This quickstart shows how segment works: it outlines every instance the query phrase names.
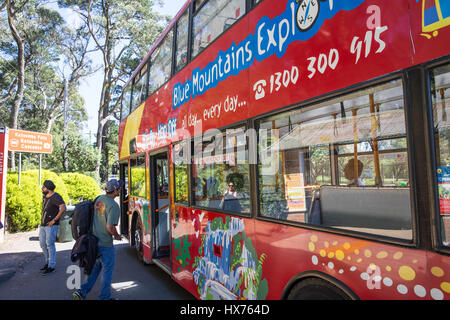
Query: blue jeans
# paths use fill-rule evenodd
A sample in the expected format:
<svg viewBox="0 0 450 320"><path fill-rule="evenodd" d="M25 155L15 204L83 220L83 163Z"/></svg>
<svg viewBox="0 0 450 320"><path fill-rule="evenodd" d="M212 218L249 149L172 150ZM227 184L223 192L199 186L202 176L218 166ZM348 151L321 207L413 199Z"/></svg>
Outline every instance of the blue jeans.
<svg viewBox="0 0 450 320"><path fill-rule="evenodd" d="M115 262L115 251L114 246L106 247L98 246L98 251L101 257L97 261L91 273L85 283L81 285L81 292L83 296L86 296L91 290L95 284L101 270L103 269L102 273L100 294L99 297L100 300L109 300L111 297L111 288L112 278Z"/></svg>
<svg viewBox="0 0 450 320"><path fill-rule="evenodd" d="M40 245L42 249L45 259L46 263L49 268L55 268L56 262L56 250L55 243L57 235L58 235L59 227L57 224L52 226L39 226L39 235Z"/></svg>

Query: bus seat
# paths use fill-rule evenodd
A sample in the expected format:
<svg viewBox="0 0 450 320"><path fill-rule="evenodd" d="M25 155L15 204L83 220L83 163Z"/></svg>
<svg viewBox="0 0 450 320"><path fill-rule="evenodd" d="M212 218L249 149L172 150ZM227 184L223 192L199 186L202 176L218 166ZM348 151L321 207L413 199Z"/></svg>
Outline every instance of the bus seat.
<svg viewBox="0 0 450 320"><path fill-rule="evenodd" d="M309 211L306 222L310 224L313 224L318 225L322 224L321 216L320 195L320 189L318 188L313 191L313 193L309 209Z"/></svg>
<svg viewBox="0 0 450 320"><path fill-rule="evenodd" d="M411 221L412 217L410 201L410 192L409 188L346 187L338 186L320 186L320 195L315 196L318 200L312 201L309 215L310 223L320 224L327 226L381 229L396 230L407 230L411 229ZM316 211L317 209L317 202L320 202L320 220L314 216L318 212L314 212L314 202L316 202Z"/></svg>

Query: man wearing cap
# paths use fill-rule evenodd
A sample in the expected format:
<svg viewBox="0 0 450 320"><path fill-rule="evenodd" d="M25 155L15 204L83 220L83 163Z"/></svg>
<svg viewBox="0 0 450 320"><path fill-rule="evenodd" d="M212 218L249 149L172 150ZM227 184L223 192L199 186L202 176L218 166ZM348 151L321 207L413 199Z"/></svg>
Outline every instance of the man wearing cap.
<svg viewBox="0 0 450 320"><path fill-rule="evenodd" d="M55 243L59 228L59 219L66 209L65 203L62 197L54 191L56 187L54 183L50 180L45 180L42 187L43 197L43 202L41 222L39 230L39 235L40 245L42 249L46 263L41 269L44 275L51 273L55 270L56 262L56 250Z"/></svg>
<svg viewBox="0 0 450 320"><path fill-rule="evenodd" d="M102 269L101 285L99 299L102 300L111 300L111 286L112 278L115 262L115 250L113 244L113 238L121 241L121 237L117 231L116 227L119 221L120 215L120 208L114 199L120 194L120 190L124 183L124 181L113 179L106 183L106 195L99 196L94 204L95 212L93 222L93 235L98 238L98 251L101 259L97 261L90 275L84 284L81 285L81 288L73 293L73 297L78 300L83 300L95 284L95 283Z"/></svg>

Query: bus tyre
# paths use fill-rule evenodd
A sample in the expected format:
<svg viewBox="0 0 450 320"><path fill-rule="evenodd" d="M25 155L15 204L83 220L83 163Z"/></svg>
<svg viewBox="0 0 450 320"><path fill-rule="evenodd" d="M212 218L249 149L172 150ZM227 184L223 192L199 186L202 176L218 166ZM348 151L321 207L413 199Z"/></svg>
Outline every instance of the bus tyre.
<svg viewBox="0 0 450 320"><path fill-rule="evenodd" d="M329 282L318 278L308 278L301 281L293 287L289 294L287 298L289 300L350 300L350 297L341 290Z"/></svg>
<svg viewBox="0 0 450 320"><path fill-rule="evenodd" d="M143 262L143 236L143 232L142 223L140 217L138 216L136 220L136 222L134 230L134 243L138 260L142 262Z"/></svg>

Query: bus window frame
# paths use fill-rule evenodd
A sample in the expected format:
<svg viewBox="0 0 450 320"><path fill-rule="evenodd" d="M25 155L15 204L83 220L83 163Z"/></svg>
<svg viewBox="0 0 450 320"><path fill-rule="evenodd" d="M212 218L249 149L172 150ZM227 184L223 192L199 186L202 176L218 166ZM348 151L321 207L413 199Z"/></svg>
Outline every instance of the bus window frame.
<svg viewBox="0 0 450 320"><path fill-rule="evenodd" d="M147 155L146 151L141 153L135 154L129 157L129 178L128 176L129 183L129 189L128 191L129 197L133 197L141 199L148 201L149 188L147 178L149 167L148 169L147 162ZM143 157L144 161L144 167L145 171L144 175L145 179L145 195L143 198L142 196L133 194L133 188L132 169L136 167L137 166L132 166L132 160L135 160L139 158L139 157Z"/></svg>
<svg viewBox="0 0 450 320"><path fill-rule="evenodd" d="M323 103L360 91L381 85L390 81L401 80L403 93L405 124L405 136L407 143L408 171L410 182L411 229L412 239L405 239L356 231L311 224L273 218L262 215L260 211L260 203L259 172L257 166L259 162L259 155L256 149L255 177L254 181L256 189L255 209L256 213L255 218L257 220L304 229L327 232L327 233L346 236L359 239L363 239L415 248L419 248L418 215L416 188L416 178L415 174L416 168L413 157L414 147L412 133L413 127L410 122L411 114L409 111L409 98L410 92L407 86L408 76L407 78L406 71L402 70L376 79L363 82L356 85L332 92L269 112L260 115L252 119L257 134L256 143L259 141L259 129L257 122L271 116L282 114L297 110L310 108L313 109L315 105Z"/></svg>
<svg viewBox="0 0 450 320"><path fill-rule="evenodd" d="M120 105L119 111L120 116L119 123L122 122L123 118L122 107L123 109L123 104L122 100L123 96L123 92L122 92L118 100L117 101L117 105L121 104Z"/></svg>
<svg viewBox="0 0 450 320"><path fill-rule="evenodd" d="M250 0L252 8L252 9L254 8L263 2L265 0L260 0L258 3L257 0Z"/></svg>
<svg viewBox="0 0 450 320"><path fill-rule="evenodd" d="M431 82L434 70L445 65L450 64L450 59L447 57L428 64L423 68L425 80L426 112L428 128L429 141L430 168L431 172L430 177L432 187L430 189L430 197L432 197L430 209L431 209L430 218L431 219L432 245L433 250L442 254L450 255L450 246L443 245L443 240L441 232L443 227L440 222L440 208L439 201L438 182L436 173L437 169L436 145L434 137L434 127L433 106L432 89Z"/></svg>
<svg viewBox="0 0 450 320"><path fill-rule="evenodd" d="M255 190L252 189L253 184L252 180L251 167L250 160L248 164L249 176L249 201L250 207L248 213L229 211L218 208L213 208L196 205L194 197L195 193L193 190L194 186L193 185L194 180L192 176L193 170L192 168L194 164L194 154L195 148L194 143L197 139L201 139L202 142L205 132L199 136L195 136L190 138L191 142L191 157L189 165L190 170L189 171L188 181L189 181L188 191L189 201L189 207L193 209L217 213L226 215L235 216L246 218L254 218L253 213L255 209L253 205L254 201L253 199ZM244 133L249 129L249 120L242 120L235 123L215 129L225 133L227 129L229 129L244 127ZM247 134L246 138L247 146L248 159L250 159L250 151L249 138ZM179 204L182 206L187 206L184 204Z"/></svg>

